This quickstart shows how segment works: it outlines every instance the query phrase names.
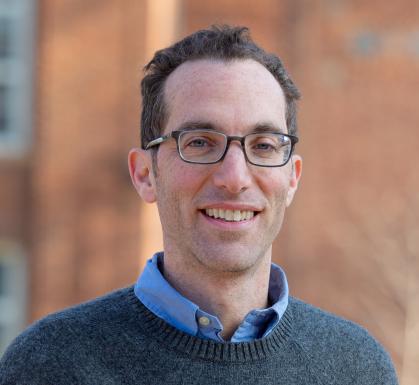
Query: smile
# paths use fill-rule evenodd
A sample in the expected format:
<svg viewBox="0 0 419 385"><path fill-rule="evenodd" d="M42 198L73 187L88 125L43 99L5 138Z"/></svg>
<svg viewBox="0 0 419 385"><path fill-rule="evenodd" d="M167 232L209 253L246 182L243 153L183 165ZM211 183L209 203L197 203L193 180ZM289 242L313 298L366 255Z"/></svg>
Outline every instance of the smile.
<svg viewBox="0 0 419 385"><path fill-rule="evenodd" d="M249 220L253 218L255 214L253 211L245 210L233 210L225 209L209 208L205 210L205 214L210 217L218 219L222 219L226 221L233 222L237 222L247 220Z"/></svg>

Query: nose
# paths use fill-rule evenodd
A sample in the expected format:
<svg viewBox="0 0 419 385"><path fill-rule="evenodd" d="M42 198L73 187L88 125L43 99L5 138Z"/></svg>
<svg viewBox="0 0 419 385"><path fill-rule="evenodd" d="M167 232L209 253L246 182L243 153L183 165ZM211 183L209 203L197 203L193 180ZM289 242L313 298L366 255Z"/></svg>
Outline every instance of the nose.
<svg viewBox="0 0 419 385"><path fill-rule="evenodd" d="M250 187L252 181L252 177L242 148L240 143L236 141L232 141L228 150L224 158L221 162L216 164L216 168L213 175L213 179L214 185L221 189L223 189L232 194L238 194L246 190Z"/></svg>

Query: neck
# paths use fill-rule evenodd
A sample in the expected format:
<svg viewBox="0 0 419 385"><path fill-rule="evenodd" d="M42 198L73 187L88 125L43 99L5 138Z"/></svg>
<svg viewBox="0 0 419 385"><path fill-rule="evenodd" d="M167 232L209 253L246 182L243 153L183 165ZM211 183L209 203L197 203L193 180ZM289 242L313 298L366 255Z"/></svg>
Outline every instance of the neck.
<svg viewBox="0 0 419 385"><path fill-rule="evenodd" d="M244 271L232 272L214 271L199 263L177 263L177 259L165 251L164 266L164 276L173 287L184 296L196 304L203 310L218 317L223 325L222 338L229 340L246 315L252 310L258 308L266 308L268 304L268 294L271 257L271 250L269 249L265 256L254 266ZM183 266L188 266L187 271Z"/></svg>

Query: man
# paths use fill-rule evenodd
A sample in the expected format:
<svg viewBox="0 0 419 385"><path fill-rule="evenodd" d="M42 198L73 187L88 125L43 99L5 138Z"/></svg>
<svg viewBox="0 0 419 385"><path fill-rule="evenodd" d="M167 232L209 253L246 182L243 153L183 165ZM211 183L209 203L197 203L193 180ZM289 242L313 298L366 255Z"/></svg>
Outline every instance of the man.
<svg viewBox="0 0 419 385"><path fill-rule="evenodd" d="M301 175L302 159L292 151L297 142L296 103L299 93L278 58L267 54L250 39L246 28L234 28L225 26L197 32L168 48L158 52L147 66L142 85L143 107L141 132L143 149L132 149L129 155L129 167L133 183L143 200L150 203L157 202L164 237L164 252L155 254L148 262L136 285L50 316L32 326L14 341L1 362L0 384L339 384L396 384L397 380L389 357L375 340L358 326L315 308L289 296L285 272L271 262L272 243L280 230L286 208L291 204Z"/></svg>

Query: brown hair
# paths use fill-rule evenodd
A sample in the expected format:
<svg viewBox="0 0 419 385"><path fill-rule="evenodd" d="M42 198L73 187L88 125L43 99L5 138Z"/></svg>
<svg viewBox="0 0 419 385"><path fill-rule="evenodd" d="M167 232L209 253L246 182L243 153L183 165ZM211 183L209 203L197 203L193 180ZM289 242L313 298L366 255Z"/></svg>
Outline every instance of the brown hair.
<svg viewBox="0 0 419 385"><path fill-rule="evenodd" d="M145 75L141 83L141 90L143 107L141 117L141 143L143 149L151 141L160 136L166 120L166 107L164 97L164 87L166 79L176 68L187 61L203 59L216 59L226 61L238 59L253 59L261 64L276 78L284 93L286 102L286 121L289 134L297 135L296 102L300 96L299 91L289 76L281 61L276 55L267 53L252 41L247 27L233 27L225 25L222 26L212 26L208 29L198 31L167 48L157 51L152 59L145 67Z"/></svg>

